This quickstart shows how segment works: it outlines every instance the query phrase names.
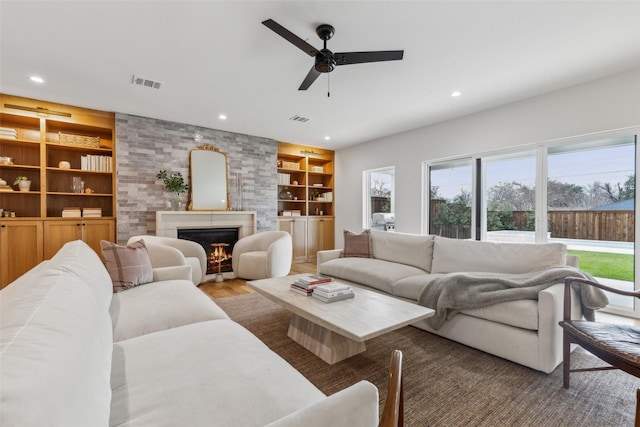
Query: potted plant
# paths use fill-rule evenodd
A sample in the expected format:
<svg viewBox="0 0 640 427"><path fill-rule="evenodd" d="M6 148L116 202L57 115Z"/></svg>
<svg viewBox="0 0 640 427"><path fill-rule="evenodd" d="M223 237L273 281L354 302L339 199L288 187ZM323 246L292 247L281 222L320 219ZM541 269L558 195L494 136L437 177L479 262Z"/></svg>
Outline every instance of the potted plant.
<svg viewBox="0 0 640 427"><path fill-rule="evenodd" d="M170 174L165 170L161 170L156 176L156 178L162 180L167 192L171 193L169 204L172 210L178 210L181 206L180 194L186 192L189 188L180 172L175 172Z"/></svg>
<svg viewBox="0 0 640 427"><path fill-rule="evenodd" d="M13 184L14 185L18 185L20 191L25 192L31 191L30 190L31 181L25 176L18 176L15 180Z"/></svg>

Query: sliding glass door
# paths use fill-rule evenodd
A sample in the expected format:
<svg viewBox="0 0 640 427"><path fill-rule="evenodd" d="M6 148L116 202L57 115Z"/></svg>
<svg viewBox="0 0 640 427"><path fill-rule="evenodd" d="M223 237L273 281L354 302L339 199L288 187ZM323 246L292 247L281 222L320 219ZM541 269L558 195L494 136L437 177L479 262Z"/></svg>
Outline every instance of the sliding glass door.
<svg viewBox="0 0 640 427"><path fill-rule="evenodd" d="M482 176L482 240L516 242L536 242L536 222L535 217L536 195L536 151L525 151L498 156L484 157L481 162Z"/></svg>
<svg viewBox="0 0 640 427"><path fill-rule="evenodd" d="M548 149L547 212L551 241L560 241L567 244L569 254L578 256L581 269L589 273L602 283L619 289L633 290L635 281L635 204L636 150L635 137L631 136L552 147ZM634 298L609 294L610 310L635 311Z"/></svg>
<svg viewBox="0 0 640 427"><path fill-rule="evenodd" d="M472 215L473 199L473 176L472 159L462 159L460 160L448 161L430 165L428 170L429 205L428 226L429 234L435 234L440 236L461 239L469 239L473 234L474 219Z"/></svg>

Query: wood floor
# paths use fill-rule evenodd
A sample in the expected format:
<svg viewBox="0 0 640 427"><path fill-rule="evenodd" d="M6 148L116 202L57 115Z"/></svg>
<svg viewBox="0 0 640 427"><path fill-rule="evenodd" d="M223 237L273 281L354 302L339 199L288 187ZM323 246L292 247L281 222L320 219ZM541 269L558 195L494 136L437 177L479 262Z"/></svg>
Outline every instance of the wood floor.
<svg viewBox="0 0 640 427"><path fill-rule="evenodd" d="M242 279L229 279L222 282L209 281L199 285L199 289L208 295L213 299L245 294L255 292L246 285L246 281ZM290 274L316 274L316 264L314 261L309 263L298 263L292 264Z"/></svg>

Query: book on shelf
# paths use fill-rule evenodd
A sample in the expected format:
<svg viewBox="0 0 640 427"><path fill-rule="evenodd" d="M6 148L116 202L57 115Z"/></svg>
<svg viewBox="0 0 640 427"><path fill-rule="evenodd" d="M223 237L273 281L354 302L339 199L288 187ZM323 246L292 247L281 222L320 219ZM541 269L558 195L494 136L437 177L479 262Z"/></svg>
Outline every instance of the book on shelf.
<svg viewBox="0 0 640 427"><path fill-rule="evenodd" d="M102 209L100 208L83 208L82 212L82 216L85 217L102 217Z"/></svg>
<svg viewBox="0 0 640 427"><path fill-rule="evenodd" d="M62 211L62 217L80 217L82 216L80 207L64 207Z"/></svg>
<svg viewBox="0 0 640 427"><path fill-rule="evenodd" d="M18 133L17 135L17 130L13 128L4 127L0 127L0 137L4 138L13 139L17 139Z"/></svg>
<svg viewBox="0 0 640 427"><path fill-rule="evenodd" d="M290 286L291 291L307 296L311 296L313 292L313 288L303 288L299 286L298 287L295 283Z"/></svg>
<svg viewBox="0 0 640 427"><path fill-rule="evenodd" d="M104 172L112 172L112 156L90 155L85 155L81 157L81 170L93 171Z"/></svg>
<svg viewBox="0 0 640 427"><path fill-rule="evenodd" d="M312 297L326 303L330 303L343 300L354 298L354 296L353 292L348 293L341 295L333 297L325 297L319 294L318 295L315 291L312 293Z"/></svg>

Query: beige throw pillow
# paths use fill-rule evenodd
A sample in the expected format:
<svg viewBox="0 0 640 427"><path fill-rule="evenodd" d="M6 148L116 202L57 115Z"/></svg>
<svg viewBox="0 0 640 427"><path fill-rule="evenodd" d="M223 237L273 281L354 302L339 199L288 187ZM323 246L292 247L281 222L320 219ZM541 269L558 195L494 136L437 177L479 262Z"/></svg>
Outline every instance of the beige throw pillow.
<svg viewBox="0 0 640 427"><path fill-rule="evenodd" d="M344 230L344 248L340 257L358 257L371 258L372 256L371 240L370 235L370 230L366 229L359 234L356 234L348 230Z"/></svg>
<svg viewBox="0 0 640 427"><path fill-rule="evenodd" d="M153 274L151 262L145 245L143 240L136 241L126 246L118 245L108 241L102 240L101 245L102 253L107 270L112 280L114 292L120 292L141 285L152 282L153 280Z"/></svg>

